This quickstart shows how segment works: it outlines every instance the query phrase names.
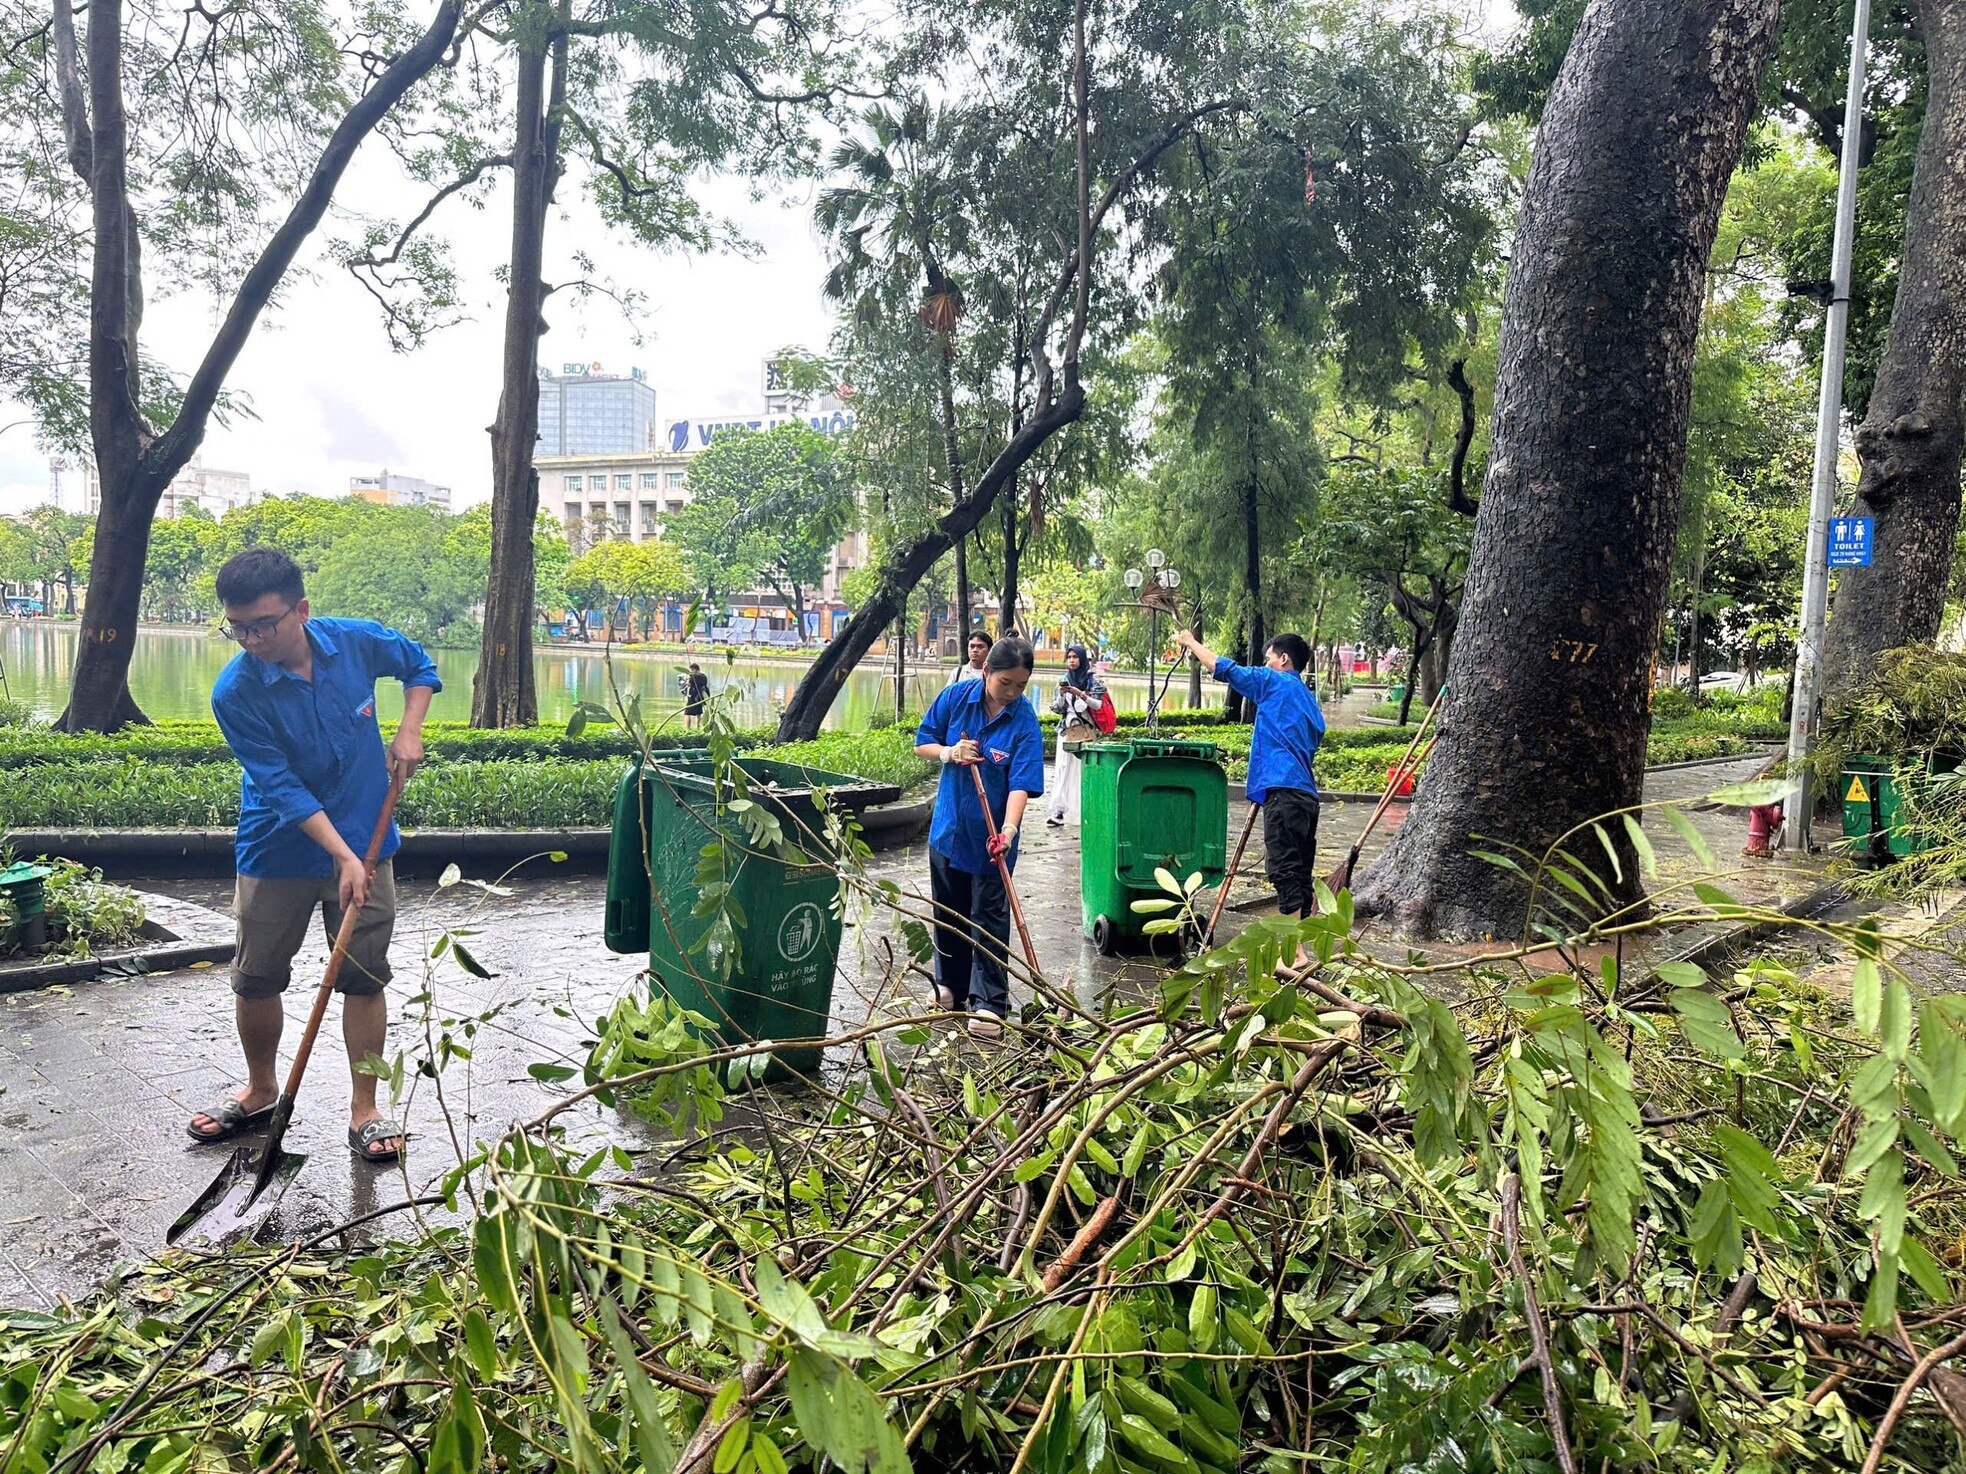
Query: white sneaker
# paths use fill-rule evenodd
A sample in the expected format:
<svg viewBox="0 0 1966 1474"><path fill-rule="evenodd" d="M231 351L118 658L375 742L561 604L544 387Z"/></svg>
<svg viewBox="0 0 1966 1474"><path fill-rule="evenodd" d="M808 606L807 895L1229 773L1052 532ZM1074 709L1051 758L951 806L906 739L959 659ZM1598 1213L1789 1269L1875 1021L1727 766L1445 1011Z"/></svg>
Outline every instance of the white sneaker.
<svg viewBox="0 0 1966 1474"><path fill-rule="evenodd" d="M936 984L934 988L934 993L937 1009L942 1012L953 1012L956 1008L956 1001L953 991L944 985Z"/></svg>
<svg viewBox="0 0 1966 1474"><path fill-rule="evenodd" d="M988 1009L977 1009L971 1013L967 1021L967 1032L970 1037L981 1042L994 1042L1002 1038L1004 1031L1003 1017Z"/></svg>

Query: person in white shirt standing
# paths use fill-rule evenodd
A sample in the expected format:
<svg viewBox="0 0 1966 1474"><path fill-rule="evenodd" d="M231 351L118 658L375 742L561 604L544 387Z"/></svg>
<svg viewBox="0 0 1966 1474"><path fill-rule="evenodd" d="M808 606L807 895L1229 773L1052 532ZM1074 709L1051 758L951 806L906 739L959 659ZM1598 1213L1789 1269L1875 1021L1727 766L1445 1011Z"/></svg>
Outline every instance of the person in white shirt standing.
<svg viewBox="0 0 1966 1474"><path fill-rule="evenodd" d="M967 662L954 669L945 683L945 688L963 681L979 679L984 675L984 665L993 643L988 634L980 630L970 633L967 644Z"/></svg>

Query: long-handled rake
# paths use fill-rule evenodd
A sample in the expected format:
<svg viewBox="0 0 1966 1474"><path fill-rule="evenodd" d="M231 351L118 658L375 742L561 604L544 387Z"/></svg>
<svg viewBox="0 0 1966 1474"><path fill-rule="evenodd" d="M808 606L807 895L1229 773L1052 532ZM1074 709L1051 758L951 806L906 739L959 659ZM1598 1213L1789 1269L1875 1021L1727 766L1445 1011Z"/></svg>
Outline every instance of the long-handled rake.
<svg viewBox="0 0 1966 1474"><path fill-rule="evenodd" d="M1261 807L1257 804L1251 804L1228 869L1218 892L1207 924L1202 935L1202 946L1213 946L1215 931L1231 888L1238 874L1245 850Z"/></svg>

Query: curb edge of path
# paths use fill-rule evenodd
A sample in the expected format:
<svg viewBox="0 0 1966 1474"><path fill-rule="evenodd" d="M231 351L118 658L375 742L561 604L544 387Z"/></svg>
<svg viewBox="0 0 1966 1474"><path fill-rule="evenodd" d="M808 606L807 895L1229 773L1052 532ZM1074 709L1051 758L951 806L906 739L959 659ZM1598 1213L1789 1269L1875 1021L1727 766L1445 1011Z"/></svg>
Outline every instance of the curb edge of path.
<svg viewBox="0 0 1966 1474"><path fill-rule="evenodd" d="M202 962L228 963L235 953L235 929L231 917L191 902L143 892L146 911L145 931L156 934L147 943L105 954L21 963L0 966L0 995L20 993L68 983L87 982L109 972L167 973Z"/></svg>

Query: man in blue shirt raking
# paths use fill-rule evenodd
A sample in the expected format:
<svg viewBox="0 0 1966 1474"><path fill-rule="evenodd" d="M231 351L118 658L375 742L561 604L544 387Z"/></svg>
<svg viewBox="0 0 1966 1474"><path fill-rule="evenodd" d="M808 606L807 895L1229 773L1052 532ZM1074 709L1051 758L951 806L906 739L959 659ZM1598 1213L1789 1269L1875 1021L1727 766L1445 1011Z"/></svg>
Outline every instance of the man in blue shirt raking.
<svg viewBox="0 0 1966 1474"><path fill-rule="evenodd" d="M248 1083L192 1117L187 1129L198 1142L226 1140L267 1120L278 1096L275 1069L292 963L318 908L331 941L347 907L359 912L338 985L352 1079L348 1141L357 1158L373 1163L393 1161L403 1151L403 1129L376 1106L376 1078L355 1067L385 1050L390 943L396 914L392 861L401 839L392 822L371 883L362 860L396 770L406 779L423 758L422 728L432 697L441 687L434 664L418 642L372 621L312 616L298 565L279 549L255 544L228 560L215 578L228 636L243 646L215 682L211 704L223 735L244 772L235 849L237 949L231 973L237 1026L247 1065ZM404 717L385 751L377 721L375 683L387 675L404 685Z"/></svg>
<svg viewBox="0 0 1966 1474"><path fill-rule="evenodd" d="M1256 713L1245 785L1248 801L1262 809L1266 875L1275 889L1279 913L1290 918L1308 915L1312 906L1319 802L1312 766L1326 726L1317 697L1302 677L1310 662L1310 647L1299 634L1281 633L1266 645L1262 667L1241 667L1207 649L1191 631L1178 632L1175 642L1239 695L1255 703Z"/></svg>

